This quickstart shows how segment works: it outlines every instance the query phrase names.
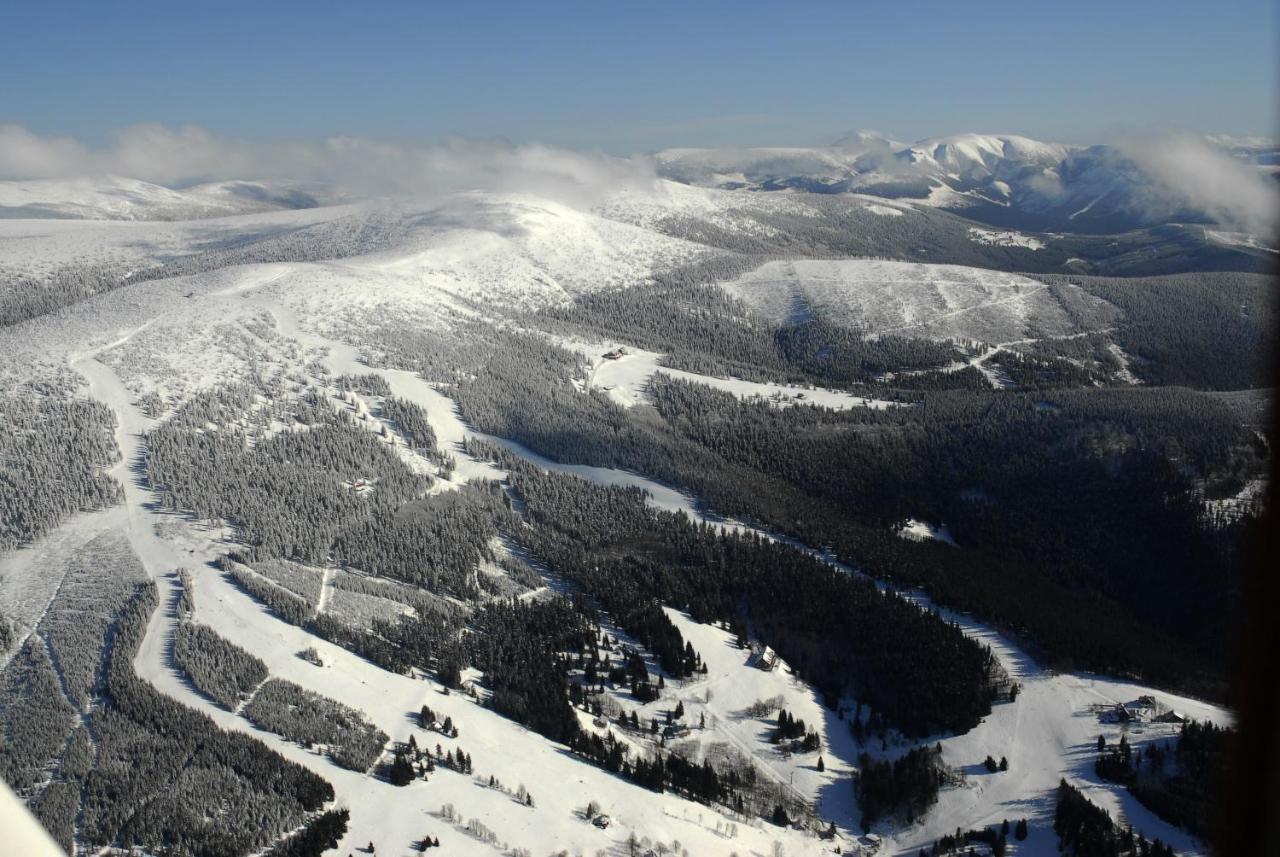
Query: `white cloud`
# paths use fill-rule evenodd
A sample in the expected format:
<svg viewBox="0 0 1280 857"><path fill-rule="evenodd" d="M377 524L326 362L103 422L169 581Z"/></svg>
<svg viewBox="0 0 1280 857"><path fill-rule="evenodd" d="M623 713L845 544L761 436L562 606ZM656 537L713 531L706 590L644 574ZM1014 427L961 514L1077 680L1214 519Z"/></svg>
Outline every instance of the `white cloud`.
<svg viewBox="0 0 1280 857"><path fill-rule="evenodd" d="M0 125L0 178L52 178L73 175L83 170L91 157L86 148L71 138L40 137L17 125Z"/></svg>
<svg viewBox="0 0 1280 857"><path fill-rule="evenodd" d="M1236 158L1223 148L1198 135L1174 132L1130 135L1117 142L1117 147L1154 181L1154 191L1164 191L1169 201L1201 211L1214 220L1261 236L1274 236L1277 230L1278 204L1276 187L1251 165Z"/></svg>
<svg viewBox="0 0 1280 857"><path fill-rule="evenodd" d="M71 138L39 136L18 125L0 125L0 179L26 179L116 175L167 185L206 180L235 179L269 179L326 182L357 194L426 195L474 189L535 192L554 197L589 201L605 188L653 182L653 167L647 160L578 153L537 144L515 145L501 141L455 138L439 144L404 143L359 137L336 137L317 142L250 143L217 136L195 125L176 130L152 123L120 129L109 146L93 150Z"/></svg>
<svg viewBox="0 0 1280 857"><path fill-rule="evenodd" d="M145 123L116 131L110 144L94 149L72 138L36 135L20 125L0 125L0 179L62 178L111 174L168 185L205 180L234 179L270 179L328 183L354 195L434 195L475 189L531 192L573 203L590 204L604 191L621 186L648 187L654 182L654 164L649 158L623 158L575 152L536 144L516 145L497 140L451 139L437 145L358 137L336 137L314 142L253 143L218 136L196 125L177 128ZM1054 172L1020 177L1046 199L1062 201L1075 192L1103 192L1127 163L1143 176L1131 190L1131 202L1154 221L1193 209L1235 228L1263 236L1274 236L1277 228L1277 191L1258 171L1207 139L1186 132L1131 134L1116 143L1093 176L1102 185L1097 189L1064 186ZM744 160L761 168L819 172L831 168L825 158L858 149L857 168L887 175L927 177L927 167L895 156L900 147L877 135L863 132L840 141L841 150L823 150L822 156L790 153L791 163L779 165L777 153L748 150L728 160ZM712 160L731 150L708 152Z"/></svg>

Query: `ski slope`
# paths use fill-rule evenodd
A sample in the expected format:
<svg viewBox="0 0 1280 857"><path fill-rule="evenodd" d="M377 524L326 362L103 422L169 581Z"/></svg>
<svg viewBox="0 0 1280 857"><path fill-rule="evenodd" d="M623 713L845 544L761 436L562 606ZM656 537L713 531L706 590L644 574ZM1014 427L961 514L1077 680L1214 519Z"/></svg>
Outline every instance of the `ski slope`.
<svg viewBox="0 0 1280 857"><path fill-rule="evenodd" d="M797 301L833 323L859 328L874 336L893 334L941 340L963 340L995 343L1041 336L1071 335L1081 330L1047 285L1020 275L962 266L871 260L797 260L770 262L724 285L724 289L778 324L789 319ZM1114 307L1081 292L1075 298L1099 315L1115 314Z"/></svg>
<svg viewBox="0 0 1280 857"><path fill-rule="evenodd" d="M253 734L286 757L321 774L334 785L339 805L351 810L350 830L337 850L344 853L371 841L394 854L429 832L449 840L451 854L493 854L493 846L467 835L433 814L445 803L453 804L465 819L479 819L505 843L545 852L569 843L585 849L615 847L629 832L667 843L679 841L693 853L718 853L727 848L767 853L775 840L786 842L791 853L817 853L805 834L737 821L737 835L730 841L723 832L726 820L713 809L668 795L656 796L599 769L576 761L560 747L482 707L463 694L446 694L433 681L390 674L343 650L275 618L210 565L230 545L222 540L222 532L155 511L155 497L129 470L141 451L141 435L151 424L133 405L131 394L94 352L76 356L74 366L88 381L92 394L115 410L119 421L117 436L124 458L114 473L126 487L124 529L134 550L159 588L161 608L153 614L135 662L136 671L165 694L212 717L220 726ZM313 691L355 705L395 740L438 740L414 728L413 716L424 703L453 718L463 731L456 743L475 759L475 778L440 769L429 782L417 781L404 789L339 767L326 758L259 729L197 694L172 665L168 652L176 618L169 606L176 595L176 567L194 568L196 619L266 661L273 676L283 677ZM509 795L479 786L491 774L512 787L526 783L538 803L533 810L514 803ZM602 804L616 821L608 831L599 831L578 814L592 799ZM327 666L319 668L295 656L297 651L313 645Z"/></svg>
<svg viewBox="0 0 1280 857"><path fill-rule="evenodd" d="M659 374L678 380L705 385L731 394L743 401L760 400L778 407L808 405L837 410L860 408L882 409L900 405L896 402L857 396L844 391L794 384L756 382L735 378L721 378L672 368L660 364L665 355L620 342L591 342L575 339L560 339L557 343L582 355L589 365L589 374L585 387L603 392L614 402L625 409L646 402L646 388L654 375Z"/></svg>

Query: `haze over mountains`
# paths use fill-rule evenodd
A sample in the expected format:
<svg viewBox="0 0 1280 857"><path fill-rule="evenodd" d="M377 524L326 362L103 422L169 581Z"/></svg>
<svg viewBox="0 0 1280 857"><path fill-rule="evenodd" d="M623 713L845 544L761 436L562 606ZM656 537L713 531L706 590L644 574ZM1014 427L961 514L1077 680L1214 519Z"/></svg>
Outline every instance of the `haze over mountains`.
<svg viewBox="0 0 1280 857"><path fill-rule="evenodd" d="M897 199L916 200L996 225L1041 231L1111 233L1169 222L1228 222L1241 229L1271 233L1276 227L1272 207L1280 148L1265 141L1204 140L1188 136L1136 139L1118 146L1066 146L1017 136L968 134L902 144L873 133L857 133L824 147L808 149L669 150L656 154L660 174L679 181L713 187L770 190L792 188L821 193L855 192Z"/></svg>
<svg viewBox="0 0 1280 857"><path fill-rule="evenodd" d="M858 193L943 208L989 224L1033 231L1113 233L1173 222L1211 224L1246 233L1273 247L1276 228L1275 197L1280 174L1280 147L1274 141L1197 136L1181 133L1134 135L1115 144L1080 146L1043 142L1014 135L965 134L901 144L874 132L856 132L821 148L667 149L645 159L582 156L547 148L457 140L425 147L350 138L314 144L249 145L212 136L196 127L177 132L143 126L123 132L111 150L88 150L73 141L37 137L17 126L0 127L0 178L74 178L72 183L0 182L0 217L53 216L119 219L178 219L313 205L334 199L326 185L356 196L421 194L473 189L543 188L555 194L588 193L658 177L703 187L768 191L799 190L823 194ZM129 170L128 178L85 178L99 172ZM159 188L136 183L151 176ZM197 184L197 176L225 181Z"/></svg>

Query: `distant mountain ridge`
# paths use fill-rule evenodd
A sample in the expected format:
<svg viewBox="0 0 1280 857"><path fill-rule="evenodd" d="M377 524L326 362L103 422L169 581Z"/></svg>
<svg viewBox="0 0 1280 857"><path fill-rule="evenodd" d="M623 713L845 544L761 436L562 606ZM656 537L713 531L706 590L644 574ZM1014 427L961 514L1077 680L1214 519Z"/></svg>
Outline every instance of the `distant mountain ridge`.
<svg viewBox="0 0 1280 857"><path fill-rule="evenodd" d="M137 179L109 176L0 182L0 218L37 218L164 221L200 219L271 211L310 208L323 204L318 188L298 183L271 181L219 181L172 188Z"/></svg>
<svg viewBox="0 0 1280 857"><path fill-rule="evenodd" d="M1209 207L1170 183L1155 169L1141 163L1126 149L1108 145L1080 146L1043 142L1016 135L961 134L904 144L871 132L859 132L817 148L671 149L654 155L659 173L669 179L699 186L766 191L790 189L818 193L858 193L906 200L963 213L968 217L995 225L1034 230L1111 233L1168 223L1215 223L1220 219ZM1267 141L1217 137L1201 141L1204 148L1253 167L1259 186L1275 185L1278 146Z"/></svg>

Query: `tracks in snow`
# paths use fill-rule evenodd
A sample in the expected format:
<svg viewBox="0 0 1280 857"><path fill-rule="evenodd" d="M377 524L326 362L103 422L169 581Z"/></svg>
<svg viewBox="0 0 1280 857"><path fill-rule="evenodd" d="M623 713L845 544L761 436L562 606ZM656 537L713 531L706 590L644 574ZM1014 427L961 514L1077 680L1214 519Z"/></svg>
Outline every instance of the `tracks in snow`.
<svg viewBox="0 0 1280 857"><path fill-rule="evenodd" d="M314 614L318 616L324 612L330 597L333 585L333 569L327 565L322 571L321 587Z"/></svg>

